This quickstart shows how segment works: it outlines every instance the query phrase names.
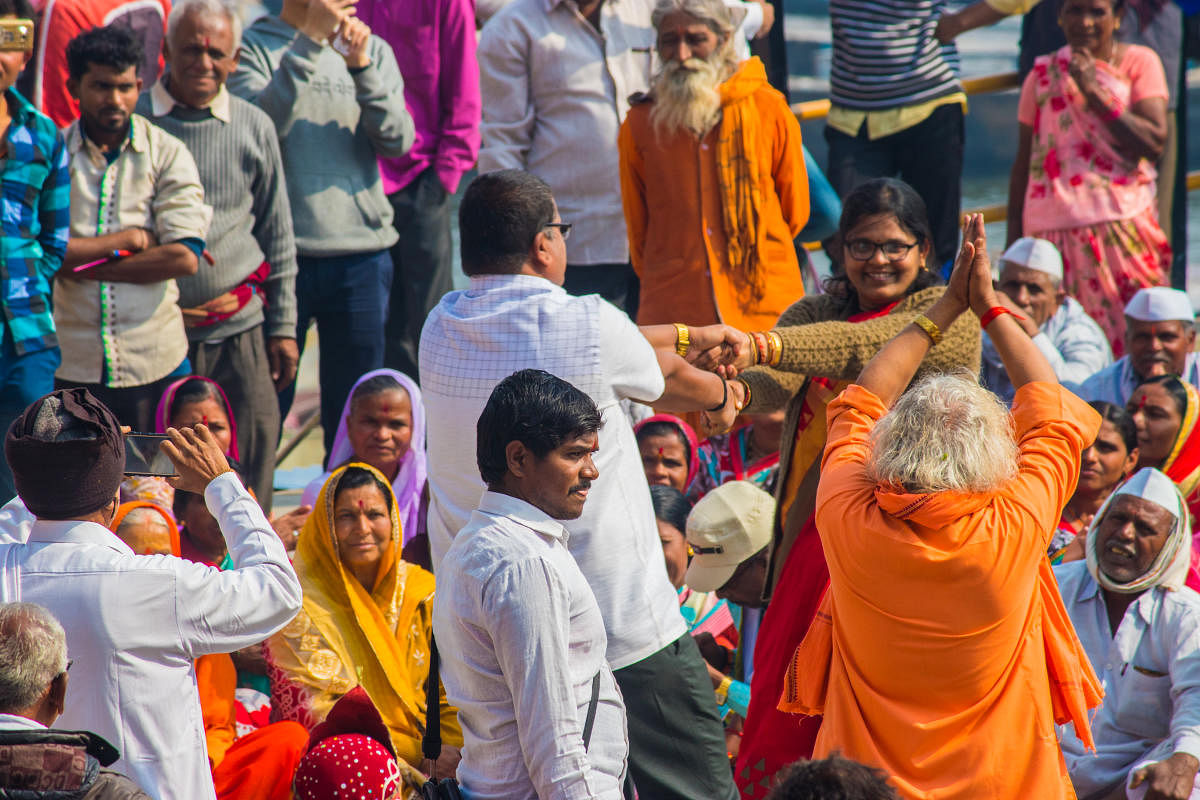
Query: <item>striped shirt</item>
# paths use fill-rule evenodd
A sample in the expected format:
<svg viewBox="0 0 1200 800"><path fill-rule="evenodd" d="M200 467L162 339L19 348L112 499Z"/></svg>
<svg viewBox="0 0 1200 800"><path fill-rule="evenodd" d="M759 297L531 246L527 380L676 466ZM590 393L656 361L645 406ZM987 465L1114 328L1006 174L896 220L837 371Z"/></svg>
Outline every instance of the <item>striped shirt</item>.
<svg viewBox="0 0 1200 800"><path fill-rule="evenodd" d="M40 113L13 88L5 93L12 120L6 135L7 154L0 162L0 179L4 187L0 201L0 308L18 356L51 348L58 345L51 309L50 281L61 266L69 234L70 180L67 151L62 137L52 121Z"/></svg>
<svg viewBox="0 0 1200 800"><path fill-rule="evenodd" d="M833 47L831 72L832 104L847 108L865 110L883 109L920 103L960 91L958 54L954 45L940 45L933 36L936 25L949 0L830 0Z"/></svg>

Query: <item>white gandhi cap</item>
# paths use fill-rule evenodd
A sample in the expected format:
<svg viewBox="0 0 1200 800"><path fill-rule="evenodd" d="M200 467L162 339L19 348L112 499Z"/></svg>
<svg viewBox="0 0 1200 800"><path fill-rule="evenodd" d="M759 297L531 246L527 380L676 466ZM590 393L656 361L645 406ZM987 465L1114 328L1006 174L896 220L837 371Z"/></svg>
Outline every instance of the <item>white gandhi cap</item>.
<svg viewBox="0 0 1200 800"><path fill-rule="evenodd" d="M1139 290L1125 307L1124 314L1131 319L1150 322L1177 321L1195 322L1195 314L1188 296L1185 292L1167 287L1152 287Z"/></svg>
<svg viewBox="0 0 1200 800"><path fill-rule="evenodd" d="M1001 258L1001 268L1007 263L1044 273L1050 276L1056 281L1061 281L1063 277L1063 264L1061 255L1056 246L1047 240L1031 237L1022 237L1007 248Z"/></svg>

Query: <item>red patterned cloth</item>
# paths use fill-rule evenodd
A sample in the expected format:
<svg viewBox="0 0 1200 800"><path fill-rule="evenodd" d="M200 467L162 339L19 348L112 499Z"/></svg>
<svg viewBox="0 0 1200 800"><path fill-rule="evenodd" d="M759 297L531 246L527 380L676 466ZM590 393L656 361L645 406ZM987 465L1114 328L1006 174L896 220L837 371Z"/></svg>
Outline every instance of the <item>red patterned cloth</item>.
<svg viewBox="0 0 1200 800"><path fill-rule="evenodd" d="M381 743L363 734L343 734L321 740L302 759L296 771L293 787L297 800L360 800L364 798L379 798L387 800L397 797L402 786L401 772L395 759Z"/></svg>

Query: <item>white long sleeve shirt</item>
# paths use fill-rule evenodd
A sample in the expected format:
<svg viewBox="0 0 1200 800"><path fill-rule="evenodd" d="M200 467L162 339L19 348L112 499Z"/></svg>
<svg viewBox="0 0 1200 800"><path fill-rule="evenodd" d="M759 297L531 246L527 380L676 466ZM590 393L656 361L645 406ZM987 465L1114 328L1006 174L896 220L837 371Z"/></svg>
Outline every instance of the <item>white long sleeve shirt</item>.
<svg viewBox="0 0 1200 800"><path fill-rule="evenodd" d="M1064 603L1081 642L1106 692L1102 706L1094 715L1091 725L1097 751L1086 752L1070 724L1059 728L1059 738L1070 776L1080 798L1104 791L1127 777L1131 769L1151 753L1187 753L1200 758L1200 595L1186 587L1173 592L1154 587L1136 598L1126 611L1114 637L1111 631L1103 594L1082 560L1054 568Z"/></svg>
<svg viewBox="0 0 1200 800"><path fill-rule="evenodd" d="M44 606L62 623L73 663L60 729L93 731L117 747L122 757L110 768L129 776L156 800L211 800L215 798L193 665L199 655L232 651L260 642L287 624L301 610L301 588L281 543L258 506L231 472L212 480L204 496L225 537L235 569L223 571L170 556L138 556L108 529L91 522L39 520L33 524L27 544L6 547L8 558L0 558L8 573L17 571L21 600Z"/></svg>
<svg viewBox="0 0 1200 800"><path fill-rule="evenodd" d="M571 534L569 549L588 581L603 615L608 641L607 659L616 670L655 654L687 632L675 591L667 576L649 492L635 437L619 403L624 399L651 402L663 394L665 382L652 347L625 314L596 295L574 297L546 279L527 275L490 275L471 278L469 289L448 293L428 317L420 340L420 380L427 414L428 472L431 500L427 523L434 571L441 576L441 562L455 535L466 525L485 489L476 462L476 422L496 384L520 368L540 368L574 385L594 400L604 419L594 460L598 473L581 517L564 524Z"/></svg>
<svg viewBox="0 0 1200 800"><path fill-rule="evenodd" d="M566 546L569 536L563 525L527 502L501 493L486 492L473 515L442 560L432 622L442 658L440 674L450 702L458 707L464 738L463 757L456 776L472 800L620 800L628 746L624 705L605 656L605 627L594 596ZM595 674L601 677L594 725L587 750L581 740Z"/></svg>

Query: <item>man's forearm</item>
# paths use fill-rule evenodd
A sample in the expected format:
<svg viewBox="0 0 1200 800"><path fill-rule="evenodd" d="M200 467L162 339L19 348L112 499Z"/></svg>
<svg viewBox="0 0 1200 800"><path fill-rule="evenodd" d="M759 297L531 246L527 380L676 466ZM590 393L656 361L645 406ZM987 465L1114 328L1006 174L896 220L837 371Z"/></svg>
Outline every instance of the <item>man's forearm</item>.
<svg viewBox="0 0 1200 800"><path fill-rule="evenodd" d="M725 381L718 375L697 369L672 352L668 353L656 349L656 354L665 379L665 389L663 395L652 404L657 408L676 413L694 412L721 406L726 396Z"/></svg>
<svg viewBox="0 0 1200 800"><path fill-rule="evenodd" d="M906 326L881 349L863 369L856 383L876 395L889 409L909 384L932 345L929 335L914 323ZM946 332L962 312L947 293L923 314L942 331Z"/></svg>
<svg viewBox="0 0 1200 800"><path fill-rule="evenodd" d="M198 259L195 253L184 244L170 243L150 248L142 252L99 265L79 273L69 273L69 277L77 279L147 284L195 274L198 268Z"/></svg>
<svg viewBox="0 0 1200 800"><path fill-rule="evenodd" d="M81 265L111 257L114 251L141 249L135 246L132 229L128 229L92 237L71 237L68 242L66 254L63 263L63 268L69 270Z"/></svg>

